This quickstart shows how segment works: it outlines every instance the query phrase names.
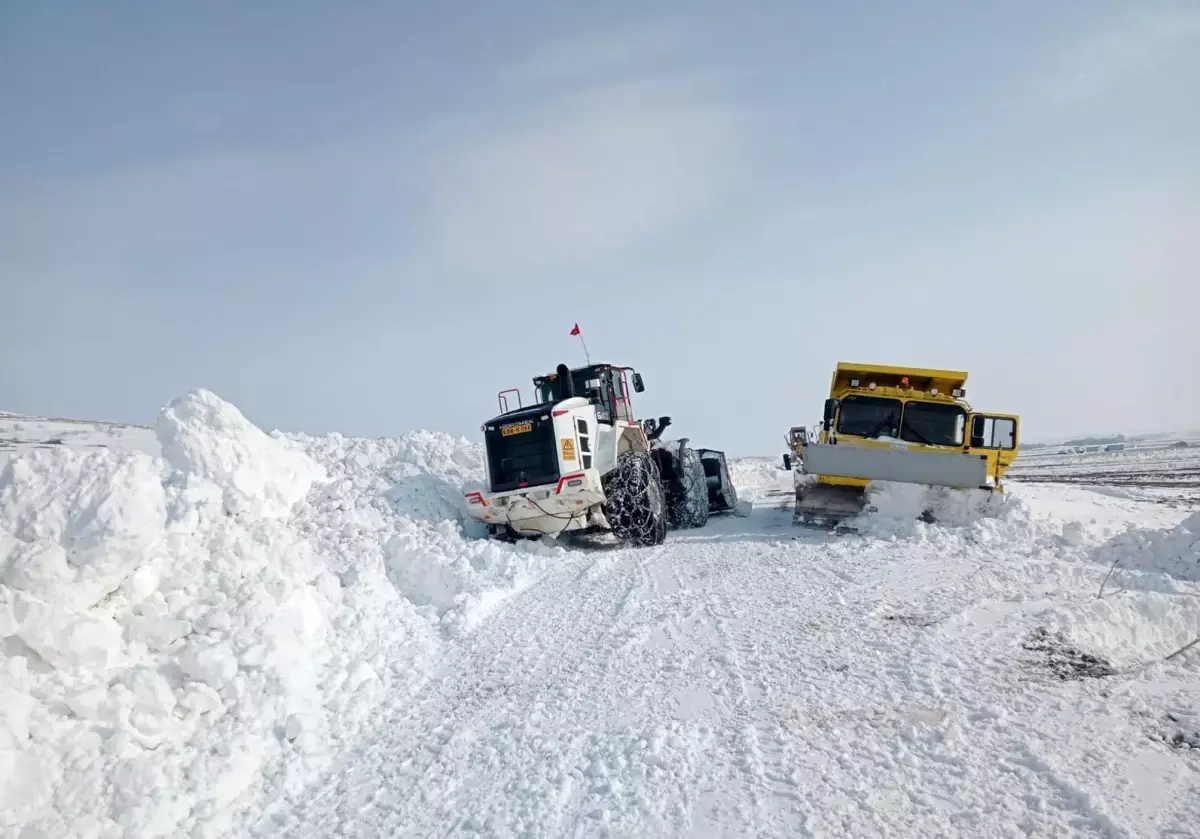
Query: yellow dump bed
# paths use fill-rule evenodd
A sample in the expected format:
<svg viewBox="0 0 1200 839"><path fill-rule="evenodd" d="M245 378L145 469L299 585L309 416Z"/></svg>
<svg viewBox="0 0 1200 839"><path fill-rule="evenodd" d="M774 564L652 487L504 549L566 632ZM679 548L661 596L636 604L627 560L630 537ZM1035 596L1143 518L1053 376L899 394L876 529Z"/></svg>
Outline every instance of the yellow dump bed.
<svg viewBox="0 0 1200 839"><path fill-rule="evenodd" d="M956 389L964 389L967 378L967 372L924 368L840 362L835 369L831 385L831 396L850 387L850 381L857 379L862 387L873 381L877 387L899 387L902 378L907 377L909 386L917 391L928 391L932 388L937 388L940 393L949 393Z"/></svg>

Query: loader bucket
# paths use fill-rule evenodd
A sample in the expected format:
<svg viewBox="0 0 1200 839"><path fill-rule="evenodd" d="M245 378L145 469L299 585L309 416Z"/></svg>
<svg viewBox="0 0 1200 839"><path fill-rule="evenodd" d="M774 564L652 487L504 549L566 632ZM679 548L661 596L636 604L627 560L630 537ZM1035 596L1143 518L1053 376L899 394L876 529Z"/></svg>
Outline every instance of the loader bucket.
<svg viewBox="0 0 1200 839"><path fill-rule="evenodd" d="M817 528L837 528L847 520L855 517L862 512L866 504L865 487L823 484L813 481L799 484L796 489L796 500L793 520L796 524Z"/></svg>
<svg viewBox="0 0 1200 839"><path fill-rule="evenodd" d="M708 485L709 507L711 513L734 511L737 506L737 494L729 475L725 454L721 451L701 448L696 450L700 456Z"/></svg>

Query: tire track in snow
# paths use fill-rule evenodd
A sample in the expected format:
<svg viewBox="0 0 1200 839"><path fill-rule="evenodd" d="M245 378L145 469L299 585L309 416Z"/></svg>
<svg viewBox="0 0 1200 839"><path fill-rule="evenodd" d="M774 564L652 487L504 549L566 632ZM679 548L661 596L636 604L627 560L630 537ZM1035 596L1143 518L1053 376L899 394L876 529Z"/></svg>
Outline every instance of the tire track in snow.
<svg viewBox="0 0 1200 839"><path fill-rule="evenodd" d="M447 830L491 832L502 828L538 835L554 835L582 828L579 817L602 825L606 817L624 817L668 835L687 835L689 807L685 799L657 801L651 783L644 791L605 779L631 761L589 732L604 715L634 717L623 726L616 720L627 749L664 740L644 724L662 709L654 707L661 695L631 696L633 708L627 708L619 692L598 703L606 687L632 687L630 676L653 683L652 675L638 659L618 661L607 630L614 603L638 587L643 563L662 556L660 551L627 553L627 560L601 575L555 574L519 595L478 630L470 649L458 649L444 667L441 685L410 715L380 724L384 740L358 752L358 765L342 767L346 774L301 809L283 835L339 830L370 835L395 831L408 835L438 835ZM571 816L587 798L607 800L625 813L583 806L583 816ZM652 756L646 763L652 776L666 763ZM466 685L452 681L461 673L475 674ZM637 725L639 703L650 711ZM389 789L389 793L369 794L370 787ZM523 637L533 641L527 649L517 641Z"/></svg>

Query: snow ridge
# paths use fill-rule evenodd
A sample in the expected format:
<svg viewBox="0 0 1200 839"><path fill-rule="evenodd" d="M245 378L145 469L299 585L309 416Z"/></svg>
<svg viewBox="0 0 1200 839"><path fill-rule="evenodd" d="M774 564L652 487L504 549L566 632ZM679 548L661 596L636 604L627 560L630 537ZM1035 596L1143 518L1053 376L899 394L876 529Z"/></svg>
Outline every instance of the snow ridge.
<svg viewBox="0 0 1200 839"><path fill-rule="evenodd" d="M420 687L440 645L436 623L465 632L509 592L531 580L531 568L554 551L533 549L521 554L469 540L456 523L457 485L481 471L480 450L464 440L423 432L390 441L294 438L261 432L231 405L202 389L173 401L161 412L155 431L164 456L59 447L19 453L0 476L0 836L136 836L222 835L251 804L300 790L367 722L380 701L401 701Z"/></svg>

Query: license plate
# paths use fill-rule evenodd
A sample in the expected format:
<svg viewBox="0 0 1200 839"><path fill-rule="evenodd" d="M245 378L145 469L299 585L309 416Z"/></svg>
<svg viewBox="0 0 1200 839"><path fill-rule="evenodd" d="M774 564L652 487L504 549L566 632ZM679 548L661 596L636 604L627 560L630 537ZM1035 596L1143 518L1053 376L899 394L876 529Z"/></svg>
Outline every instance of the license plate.
<svg viewBox="0 0 1200 839"><path fill-rule="evenodd" d="M532 431L532 422L524 422L501 427L501 433L504 437L527 433Z"/></svg>

